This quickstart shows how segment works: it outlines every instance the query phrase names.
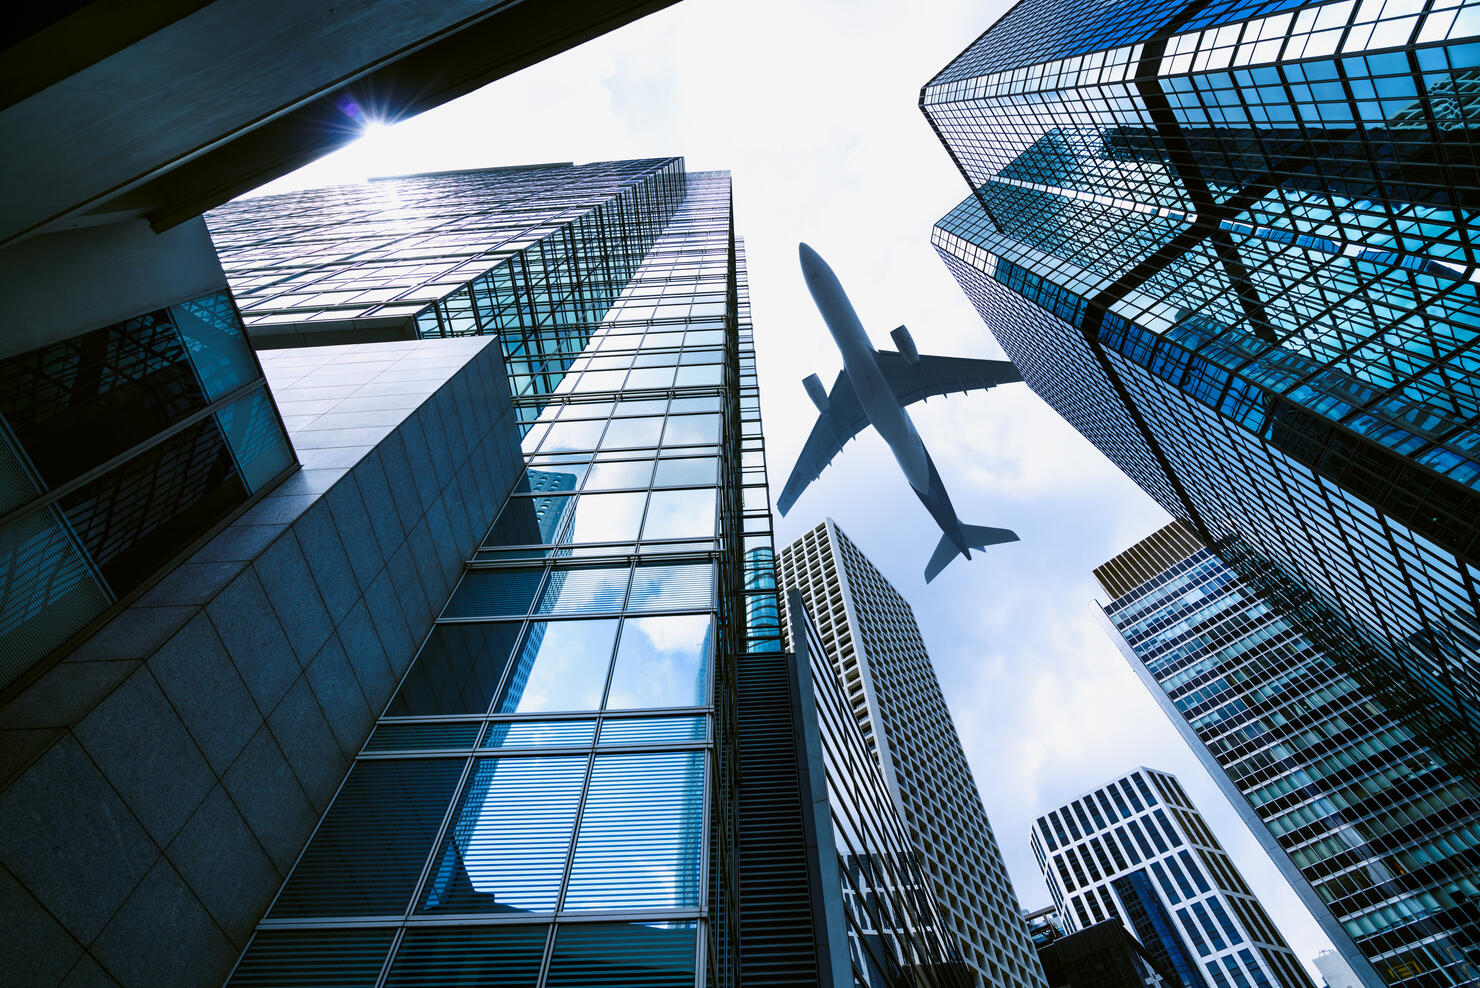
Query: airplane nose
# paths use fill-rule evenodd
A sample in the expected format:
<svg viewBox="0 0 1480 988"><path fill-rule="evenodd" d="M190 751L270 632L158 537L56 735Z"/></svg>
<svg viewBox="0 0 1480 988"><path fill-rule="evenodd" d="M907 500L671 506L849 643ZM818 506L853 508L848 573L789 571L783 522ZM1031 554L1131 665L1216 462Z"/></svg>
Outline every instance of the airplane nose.
<svg viewBox="0 0 1480 988"><path fill-rule="evenodd" d="M799 260L804 267L815 264L820 261L820 257L817 252L804 242L800 242L798 246Z"/></svg>

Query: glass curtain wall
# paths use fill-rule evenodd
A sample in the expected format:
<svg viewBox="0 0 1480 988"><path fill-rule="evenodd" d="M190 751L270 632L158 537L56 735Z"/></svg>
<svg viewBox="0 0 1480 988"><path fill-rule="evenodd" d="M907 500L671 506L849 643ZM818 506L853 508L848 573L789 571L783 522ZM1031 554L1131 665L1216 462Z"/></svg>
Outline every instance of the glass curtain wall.
<svg viewBox="0 0 1480 988"><path fill-rule="evenodd" d="M236 970L232 985L297 984L311 971L335 985L726 985L733 948L729 874L730 778L725 749L732 661L746 648L774 647L774 620L745 623L746 614L774 613L774 590L754 589L759 604L747 606L740 548L769 552L770 536L747 305L731 218L728 174L698 173L687 176L687 198L597 326L574 329L590 338L551 394L516 398L524 414L526 474L502 507L433 630Z"/></svg>
<svg viewBox="0 0 1480 988"><path fill-rule="evenodd" d="M48 655L84 629L294 468L297 463L229 294L221 290L0 360L0 692L21 680Z"/></svg>

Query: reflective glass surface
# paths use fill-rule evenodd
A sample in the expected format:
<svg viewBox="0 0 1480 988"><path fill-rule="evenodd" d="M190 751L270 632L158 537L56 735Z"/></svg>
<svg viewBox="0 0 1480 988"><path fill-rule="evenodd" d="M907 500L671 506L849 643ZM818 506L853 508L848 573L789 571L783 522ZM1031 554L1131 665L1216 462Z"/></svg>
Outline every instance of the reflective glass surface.
<svg viewBox="0 0 1480 988"><path fill-rule="evenodd" d="M532 622L496 709L497 713L521 713L561 710L592 710L600 706L618 626L617 619Z"/></svg>

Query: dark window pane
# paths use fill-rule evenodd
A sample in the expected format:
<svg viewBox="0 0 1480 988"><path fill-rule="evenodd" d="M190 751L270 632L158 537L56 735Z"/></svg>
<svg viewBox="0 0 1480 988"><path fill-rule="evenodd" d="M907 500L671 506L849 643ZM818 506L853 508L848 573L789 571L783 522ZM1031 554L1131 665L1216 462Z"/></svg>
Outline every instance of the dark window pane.
<svg viewBox="0 0 1480 988"><path fill-rule="evenodd" d="M394 935L393 929L297 931L265 930L257 934L229 983L229 988L374 988Z"/></svg>
<svg viewBox="0 0 1480 988"><path fill-rule="evenodd" d="M386 716L409 716L451 714L482 714L487 711L509 659L521 626L520 622L496 622L490 623L442 624L436 626L386 711Z"/></svg>
<svg viewBox="0 0 1480 988"><path fill-rule="evenodd" d="M532 988L537 982L548 930L545 926L500 926L489 927L423 928L408 930L388 975L387 988L457 988L462 985L483 988Z"/></svg>
<svg viewBox="0 0 1480 988"><path fill-rule="evenodd" d="M237 465L249 489L254 492L262 489L294 463L294 454L288 444L267 391L258 389L220 408L216 413L218 424L236 458Z"/></svg>
<svg viewBox="0 0 1480 988"><path fill-rule="evenodd" d="M378 724L365 746L365 752L399 751L420 751L440 749L470 749L476 742L482 726L482 722L451 722L413 723L391 721Z"/></svg>
<svg viewBox="0 0 1480 988"><path fill-rule="evenodd" d="M563 924L557 931L547 985L552 988L687 988L693 984L696 941L696 926L691 923L652 924L596 924Z"/></svg>
<svg viewBox="0 0 1480 988"><path fill-rule="evenodd" d="M354 767L272 909L271 918L366 915L400 915L407 906L466 762L454 759L394 761L360 761Z"/></svg>
<svg viewBox="0 0 1480 988"><path fill-rule="evenodd" d="M52 487L80 475L143 441L208 403L169 310L159 310L0 361L0 409L44 480Z"/></svg>
<svg viewBox="0 0 1480 988"><path fill-rule="evenodd" d="M475 767L422 898L422 911L463 912L500 912L555 909L588 762L587 755L572 756L488 758L480 760Z"/></svg>
<svg viewBox="0 0 1480 988"><path fill-rule="evenodd" d="M245 501L249 494L215 420L208 418L137 455L59 501L77 535L116 594L132 589Z"/></svg>
<svg viewBox="0 0 1480 988"><path fill-rule="evenodd" d="M527 613L543 573L542 568L516 568L491 570L475 569L467 571L444 611L444 617L489 617L503 615L523 615Z"/></svg>

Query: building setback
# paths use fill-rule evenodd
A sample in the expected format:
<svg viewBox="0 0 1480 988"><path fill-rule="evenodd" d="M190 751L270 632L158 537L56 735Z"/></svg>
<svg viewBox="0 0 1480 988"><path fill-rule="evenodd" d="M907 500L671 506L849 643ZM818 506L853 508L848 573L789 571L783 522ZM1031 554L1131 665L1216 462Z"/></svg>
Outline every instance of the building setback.
<svg viewBox="0 0 1480 988"><path fill-rule="evenodd" d="M1019 917L1019 907L977 789L910 606L830 519L783 549L780 571L783 588L800 590L807 609L816 619L824 646L847 695L853 715L919 853L937 902L966 962L988 986L1041 986L1042 973Z"/></svg>
<svg viewBox="0 0 1480 988"><path fill-rule="evenodd" d="M1103 3L1090 10L1062 0L1022 0L921 90L921 107L968 181L971 196L936 225L935 247L1031 387L1164 507L1242 571L1273 566L1308 597L1308 632L1359 662L1385 662L1423 685L1427 735L1474 763L1480 708L1480 405L1476 392L1477 268L1477 10L1464 0L1419 6L1353 2Z"/></svg>
<svg viewBox="0 0 1480 988"><path fill-rule="evenodd" d="M1277 985L1281 988L1311 988L1312 982L1174 777L1143 767L1037 818L1029 840L1059 912L1070 932L1084 930L1116 918L1134 933L1157 968L1169 972L1192 988L1248 988Z"/></svg>
<svg viewBox="0 0 1480 988"><path fill-rule="evenodd" d="M1367 982L1410 987L1480 983L1474 898L1480 890L1480 791L1398 716L1404 696L1381 670L1354 667L1313 643L1263 590L1243 580L1180 523L1174 522L1095 570L1110 601L1103 605L1107 630L1321 925L1345 962Z"/></svg>

